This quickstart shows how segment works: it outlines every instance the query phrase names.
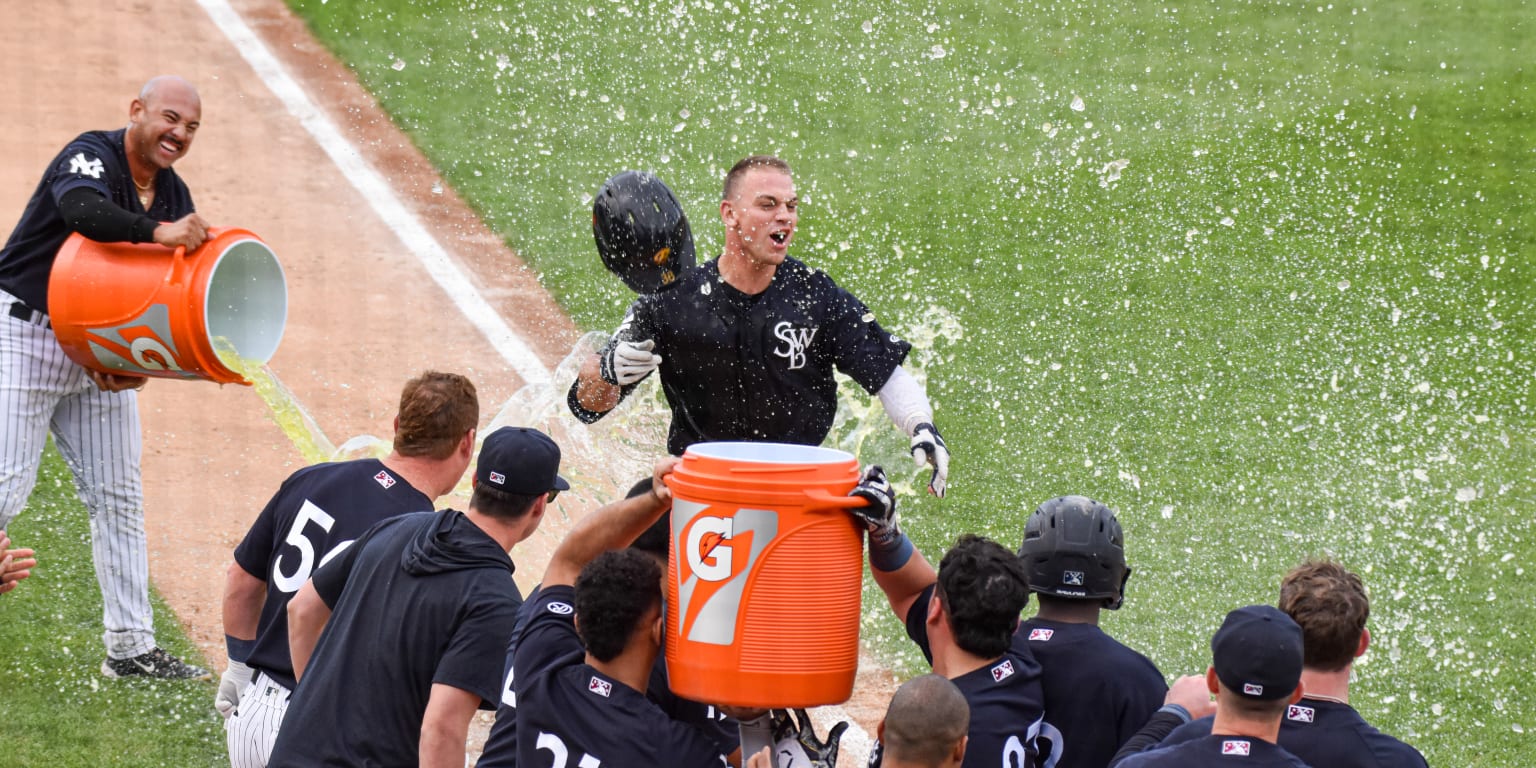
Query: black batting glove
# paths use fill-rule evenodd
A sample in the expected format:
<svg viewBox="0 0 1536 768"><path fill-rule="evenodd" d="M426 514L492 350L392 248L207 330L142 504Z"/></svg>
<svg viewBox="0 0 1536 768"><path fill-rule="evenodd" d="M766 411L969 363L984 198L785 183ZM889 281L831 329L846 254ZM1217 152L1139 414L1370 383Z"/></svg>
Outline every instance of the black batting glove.
<svg viewBox="0 0 1536 768"><path fill-rule="evenodd" d="M836 764L840 738L849 726L847 721L836 723L828 733L825 742L816 736L812 722L805 709L797 709L792 712L788 710L773 710L774 755L779 768L833 768Z"/></svg>

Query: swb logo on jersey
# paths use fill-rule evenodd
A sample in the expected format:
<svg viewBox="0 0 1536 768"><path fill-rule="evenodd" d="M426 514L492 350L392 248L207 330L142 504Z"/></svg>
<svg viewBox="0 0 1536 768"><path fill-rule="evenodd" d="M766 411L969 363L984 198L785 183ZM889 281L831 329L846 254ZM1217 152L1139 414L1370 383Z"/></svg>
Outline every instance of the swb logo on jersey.
<svg viewBox="0 0 1536 768"><path fill-rule="evenodd" d="M806 363L806 352L818 330L817 327L796 327L788 321L781 321L774 326L773 335L784 344L774 349L773 355L789 360L788 370L802 369Z"/></svg>
<svg viewBox="0 0 1536 768"><path fill-rule="evenodd" d="M667 609L679 611L677 626L681 635L691 641L722 645L734 643L746 581L765 549L778 533L778 514L768 510L724 508L726 512L691 500L675 499L672 514L672 547L677 563L678 604Z"/></svg>
<svg viewBox="0 0 1536 768"><path fill-rule="evenodd" d="M1251 753L1251 742L1244 740L1223 740L1221 747L1221 754L1226 755L1249 756Z"/></svg>
<svg viewBox="0 0 1536 768"><path fill-rule="evenodd" d="M1315 720L1315 709L1300 705L1294 704L1289 706L1287 713L1287 719L1291 721L1307 723L1313 723Z"/></svg>

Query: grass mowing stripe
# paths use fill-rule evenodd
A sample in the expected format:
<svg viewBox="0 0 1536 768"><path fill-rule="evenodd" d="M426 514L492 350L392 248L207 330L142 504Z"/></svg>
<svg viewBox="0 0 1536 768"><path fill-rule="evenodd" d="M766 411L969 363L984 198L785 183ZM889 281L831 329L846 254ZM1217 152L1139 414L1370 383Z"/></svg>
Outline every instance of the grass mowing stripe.
<svg viewBox="0 0 1536 768"><path fill-rule="evenodd" d="M795 165L805 205L794 251L866 298L893 328L909 335L940 317L957 320L962 337L941 343L927 383L955 457L952 497L941 503L907 493L904 516L919 545L934 558L958 532L981 529L1012 546L1034 504L1064 492L1091 494L1121 511L1135 572L1127 605L1107 625L1171 674L1205 667L1208 637L1227 608L1274 598L1278 576L1303 556L1331 552L1362 573L1373 591L1376 650L1364 660L1354 700L1373 723L1416 742L1434 764L1515 765L1529 751L1536 686L1519 661L1536 651L1527 601L1536 549L1531 344L1536 307L1529 179L1536 168L1528 4L1497 1L1288 4L1231 0L1188 5L1151 2L758 2L716 0L543 6L445 2L292 0L318 36L345 60L465 197L530 262L583 328L612 328L630 298L592 256L589 197L609 174L629 166L659 171L693 214L701 254L720 247L713 213L724 168L749 151L777 151ZM913 669L896 624L870 594L869 630L890 659ZM882 435L866 444L865 459L903 462L901 442Z"/></svg>
<svg viewBox="0 0 1536 768"><path fill-rule="evenodd" d="M88 512L75 496L72 478L50 443L29 505L7 529L15 546L36 548L39 563L32 576L0 601L0 680L4 680L4 695L0 697L0 734L8 760L17 765L58 766L227 766L222 723L211 707L217 684L199 681L112 680L99 674L105 651L101 641L102 603L92 564ZM193 663L205 663L175 623L174 614L154 595L156 640L167 650ZM166 563L152 563L152 570L174 566Z"/></svg>

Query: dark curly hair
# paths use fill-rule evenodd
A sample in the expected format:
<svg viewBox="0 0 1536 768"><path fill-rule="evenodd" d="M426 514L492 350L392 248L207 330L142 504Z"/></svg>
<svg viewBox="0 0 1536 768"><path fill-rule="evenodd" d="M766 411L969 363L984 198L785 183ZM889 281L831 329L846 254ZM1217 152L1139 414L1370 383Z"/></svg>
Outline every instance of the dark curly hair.
<svg viewBox="0 0 1536 768"><path fill-rule="evenodd" d="M623 652L640 622L654 608L659 608L662 600L660 585L661 571L655 560L640 551L627 549L603 553L583 568L574 585L578 634L588 653L598 660L606 662Z"/></svg>
<svg viewBox="0 0 1536 768"><path fill-rule="evenodd" d="M941 560L938 572L936 594L948 615L950 629L958 646L966 652L988 659L998 657L1009 648L1021 612L1027 603L1029 594L1026 570L1023 563L1013 552L994 541L974 534L964 534Z"/></svg>

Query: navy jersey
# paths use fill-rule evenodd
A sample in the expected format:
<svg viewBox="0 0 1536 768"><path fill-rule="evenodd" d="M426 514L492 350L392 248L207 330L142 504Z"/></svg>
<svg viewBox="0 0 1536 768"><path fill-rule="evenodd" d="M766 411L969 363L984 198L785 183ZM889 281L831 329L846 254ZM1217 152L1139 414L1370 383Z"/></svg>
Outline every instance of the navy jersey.
<svg viewBox="0 0 1536 768"><path fill-rule="evenodd" d="M1016 645L995 661L952 680L970 706L969 737L962 768L1033 768L1040 765L1036 742L1043 719L1043 698L1041 686L1041 667L1032 656L1028 647ZM935 587L929 586L915 600L906 617L907 633L931 663L932 655L927 636L926 618ZM881 765L881 745L877 742L870 759L870 766Z"/></svg>
<svg viewBox="0 0 1536 768"><path fill-rule="evenodd" d="M516 765L621 768L722 768L728 764L718 745L698 729L672 720L661 708L634 689L597 671L585 662L585 653L574 626L574 588L563 585L544 589L531 601L531 617L518 633L513 686L517 737L515 743ZM493 755L490 743L479 765L508 765L500 749Z"/></svg>
<svg viewBox="0 0 1536 768"><path fill-rule="evenodd" d="M703 704L678 696L671 691L667 677L665 655L661 653L653 666L645 697L655 703L673 720L698 728L713 740L722 753L728 754L740 747L739 724L712 705ZM516 702L514 672L514 658L518 635L540 605L537 599L538 587L520 608L517 615L517 629L508 645L504 668L504 681L501 701L497 708L495 721L488 735L480 761L476 763L476 768L513 768L517 765L516 752Z"/></svg>
<svg viewBox="0 0 1536 768"><path fill-rule="evenodd" d="M67 192L84 187L95 190L119 207L130 212L146 214L161 222L175 221L195 211L190 193L173 169L161 169L154 178L155 196L149 210L145 211L137 196L124 147L125 129L86 132L77 137L54 158L28 203L20 220L0 254L0 287L36 310L47 311L49 276L58 251L70 233L60 212L59 202Z"/></svg>
<svg viewBox="0 0 1536 768"><path fill-rule="evenodd" d="M686 271L670 289L637 298L611 344L621 341L655 340L664 392L673 413L668 440L668 451L679 456L692 443L707 441L768 441L818 445L827 437L837 409L834 368L852 378L871 394L878 391L902 362L912 346L882 329L866 306L825 274L789 257L778 267L772 284L761 294L747 296L722 280L716 259Z"/></svg>
<svg viewBox="0 0 1536 768"><path fill-rule="evenodd" d="M1279 733L1278 744L1310 765L1336 768L1427 768L1427 761L1415 748L1377 730L1347 704L1305 698L1289 707ZM1210 735L1213 719L1208 717L1192 721L1177 728L1160 743L1159 747L1177 744Z"/></svg>
<svg viewBox="0 0 1536 768"><path fill-rule="evenodd" d="M341 551L380 520L407 512L431 511L433 501L373 458L353 461L321 464L303 468L289 477L270 500L234 553L235 561L251 575L266 582L267 592L260 618L255 645L246 663L292 690L295 684L288 644L287 604L316 568Z"/></svg>
<svg viewBox="0 0 1536 768"><path fill-rule="evenodd" d="M1139 730L1163 702L1168 689L1162 674L1149 659L1120 643L1094 625L1047 621L1037 617L1023 623L1014 637L1014 646L1028 649L1041 666L1046 721L1038 741L1042 768L1105 768L1121 745Z"/></svg>
<svg viewBox="0 0 1536 768"><path fill-rule="evenodd" d="M1179 745L1156 749L1131 755L1117 764L1116 768L1308 768L1308 764L1279 746L1256 738L1237 736L1220 736L1208 735ZM1319 766L1332 766L1330 762Z"/></svg>
<svg viewBox="0 0 1536 768"><path fill-rule="evenodd" d="M276 766L413 765L417 761L421 726L433 684L442 684L480 696L483 707L492 707L499 694L500 672L495 662L512 632L521 596L512 578L513 564L501 546L459 511L447 510L403 515L384 520L330 562L316 570L311 580L320 598L333 609L285 715L268 764Z"/></svg>

